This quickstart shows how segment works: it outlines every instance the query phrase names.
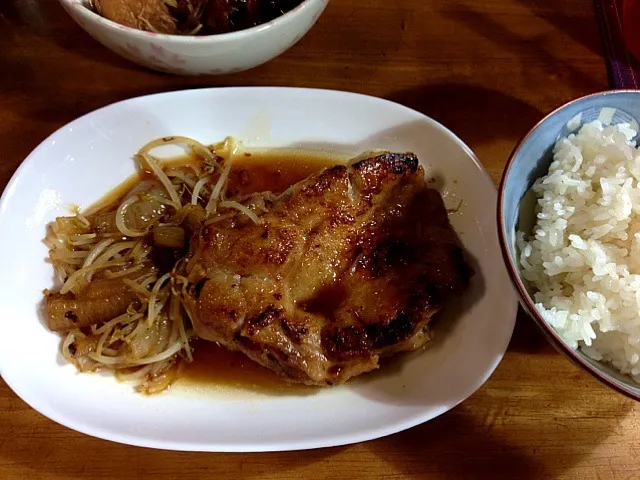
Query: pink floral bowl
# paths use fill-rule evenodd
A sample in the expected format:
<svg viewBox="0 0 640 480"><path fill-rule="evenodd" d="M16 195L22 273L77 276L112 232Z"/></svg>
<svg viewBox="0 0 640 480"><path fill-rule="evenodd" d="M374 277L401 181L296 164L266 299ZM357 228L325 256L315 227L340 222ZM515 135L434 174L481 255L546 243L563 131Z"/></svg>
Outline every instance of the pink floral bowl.
<svg viewBox="0 0 640 480"><path fill-rule="evenodd" d="M185 36L151 33L124 26L103 18L90 8L87 0L59 0L63 7L78 24L95 39L119 55L138 64L155 70L182 75L208 75L229 74L249 69L265 63L286 51L296 43L308 32L318 19L330 0L306 0L293 10L263 25L231 33L205 36Z"/></svg>

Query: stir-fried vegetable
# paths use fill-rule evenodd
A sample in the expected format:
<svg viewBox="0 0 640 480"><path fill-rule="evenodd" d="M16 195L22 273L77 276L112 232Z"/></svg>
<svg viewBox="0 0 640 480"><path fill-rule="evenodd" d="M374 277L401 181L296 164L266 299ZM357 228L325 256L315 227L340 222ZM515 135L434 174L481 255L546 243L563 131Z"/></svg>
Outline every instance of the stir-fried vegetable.
<svg viewBox="0 0 640 480"><path fill-rule="evenodd" d="M239 215L256 222L267 209L264 196L254 195L243 198L227 198L227 184L236 145L231 138L210 148L186 137L169 137L152 142L142 148L137 155L142 175L147 177L115 202L86 216L78 212L72 217L61 217L51 224L46 239L51 261L63 285L55 292L45 291L47 323L50 329L64 334L63 355L81 371L112 370L122 379L135 381L140 391L152 393L165 389L174 379L180 361L192 359L189 341L195 335L182 301L182 293L187 286L185 278L180 275L179 266L188 251L189 240L210 222ZM191 155L187 163L168 165L152 154L154 149L167 144L185 145Z"/></svg>

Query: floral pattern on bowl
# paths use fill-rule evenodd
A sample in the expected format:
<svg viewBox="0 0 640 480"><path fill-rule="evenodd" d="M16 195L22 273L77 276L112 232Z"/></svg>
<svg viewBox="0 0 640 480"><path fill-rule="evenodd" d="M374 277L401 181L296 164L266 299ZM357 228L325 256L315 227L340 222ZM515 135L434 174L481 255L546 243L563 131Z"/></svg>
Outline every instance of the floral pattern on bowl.
<svg viewBox="0 0 640 480"><path fill-rule="evenodd" d="M329 0L307 0L288 13L262 25L248 29L227 34L203 36L185 36L158 34L134 29L117 24L100 16L94 12L81 0L58 0L78 25L99 42L117 54L142 66L160 71L183 75L217 75L234 73L256 67L282 54L303 38L317 21L329 3Z"/></svg>

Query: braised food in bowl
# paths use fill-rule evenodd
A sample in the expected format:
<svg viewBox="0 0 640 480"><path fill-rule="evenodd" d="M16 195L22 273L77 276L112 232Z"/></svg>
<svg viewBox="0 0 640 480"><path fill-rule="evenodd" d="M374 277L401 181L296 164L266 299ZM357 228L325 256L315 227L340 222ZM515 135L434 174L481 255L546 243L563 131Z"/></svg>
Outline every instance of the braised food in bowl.
<svg viewBox="0 0 640 480"><path fill-rule="evenodd" d="M227 33L257 26L277 18L301 4L303 0L93 0L92 5L96 12L108 19L125 26L158 33L188 35L209 35Z"/></svg>

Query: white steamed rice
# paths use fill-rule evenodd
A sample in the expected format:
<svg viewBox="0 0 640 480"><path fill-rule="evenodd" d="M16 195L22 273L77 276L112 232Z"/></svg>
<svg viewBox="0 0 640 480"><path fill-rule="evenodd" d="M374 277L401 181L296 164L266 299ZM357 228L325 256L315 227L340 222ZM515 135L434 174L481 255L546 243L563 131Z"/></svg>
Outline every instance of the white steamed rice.
<svg viewBox="0 0 640 480"><path fill-rule="evenodd" d="M599 121L583 125L578 132L558 141L553 150L553 161L547 175L537 180L532 188L538 200L537 220L530 237L518 231L517 239L522 275L537 292L534 296L537 308L545 319L572 348L581 348L589 357L607 362L640 382L640 151L632 140L637 133L627 123L604 127Z"/></svg>

